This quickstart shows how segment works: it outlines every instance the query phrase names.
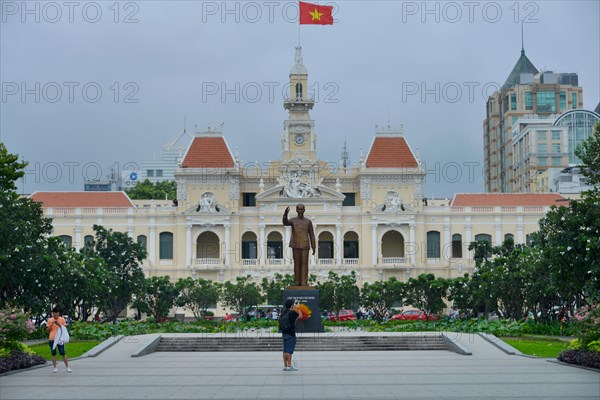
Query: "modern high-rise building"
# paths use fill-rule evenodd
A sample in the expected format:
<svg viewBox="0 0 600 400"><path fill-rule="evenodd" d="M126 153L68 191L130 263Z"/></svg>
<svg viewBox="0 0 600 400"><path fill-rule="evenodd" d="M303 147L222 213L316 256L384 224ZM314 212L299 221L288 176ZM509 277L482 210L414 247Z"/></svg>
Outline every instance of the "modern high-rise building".
<svg viewBox="0 0 600 400"><path fill-rule="evenodd" d="M541 120L566 111L583 107L583 89L578 84L578 75L574 73L555 73L551 71L540 72L527 57L523 48L520 57L502 87L488 98L486 105L486 117L483 122L484 140L485 192L511 192L522 186L513 172L513 127L520 118L527 115L537 115Z"/></svg>

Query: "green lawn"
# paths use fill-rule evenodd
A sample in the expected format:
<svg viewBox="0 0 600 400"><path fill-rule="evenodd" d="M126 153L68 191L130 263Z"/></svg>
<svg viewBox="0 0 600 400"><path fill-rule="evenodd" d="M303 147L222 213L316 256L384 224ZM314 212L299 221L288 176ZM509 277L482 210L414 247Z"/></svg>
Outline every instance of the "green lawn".
<svg viewBox="0 0 600 400"><path fill-rule="evenodd" d="M66 353L68 358L72 358L77 357L90 350L102 341L71 341L65 345L66 347ZM50 348L47 342L40 344L33 345L27 346L31 349L37 354L46 359L51 361L51 353ZM58 359L62 359L57 349L57 355Z"/></svg>
<svg viewBox="0 0 600 400"><path fill-rule="evenodd" d="M524 354L548 358L556 358L561 351L567 349L569 343L555 339L547 338L535 338L527 337L523 338L507 337L500 338L507 343L520 351Z"/></svg>

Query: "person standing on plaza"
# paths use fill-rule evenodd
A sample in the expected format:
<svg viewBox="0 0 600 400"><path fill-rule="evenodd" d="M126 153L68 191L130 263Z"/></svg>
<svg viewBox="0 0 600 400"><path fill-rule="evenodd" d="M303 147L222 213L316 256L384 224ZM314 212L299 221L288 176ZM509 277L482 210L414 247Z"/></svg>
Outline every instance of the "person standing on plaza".
<svg viewBox="0 0 600 400"><path fill-rule="evenodd" d="M295 348L297 339L295 333L295 327L299 314L292 307L298 304L289 298L285 303L284 308L279 318L279 327L282 334L283 342L283 358L284 364L283 371L298 371L292 364L292 358Z"/></svg>
<svg viewBox="0 0 600 400"><path fill-rule="evenodd" d="M315 255L315 236L312 221L304 217L305 207L302 203L296 206L297 217L288 219L289 207L285 209L283 217L283 226L292 226L291 239L289 245L293 253L295 282L295 286L308 286L308 262L310 249L312 249L312 254Z"/></svg>
<svg viewBox="0 0 600 400"><path fill-rule="evenodd" d="M73 372L69 366L64 343L57 343L55 347L54 343L55 339L60 329L66 329L67 324L65 319L60 315L60 311L56 306L52 311L52 317L47 322L47 328L49 332L49 344L52 354L53 372L56 373L58 372L57 365L57 360L56 355L58 350L63 359L67 372Z"/></svg>

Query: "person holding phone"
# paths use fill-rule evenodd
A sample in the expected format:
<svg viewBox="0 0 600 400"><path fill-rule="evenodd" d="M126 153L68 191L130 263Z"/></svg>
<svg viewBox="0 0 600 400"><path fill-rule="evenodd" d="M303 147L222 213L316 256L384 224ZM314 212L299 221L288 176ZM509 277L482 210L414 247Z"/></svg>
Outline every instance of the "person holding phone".
<svg viewBox="0 0 600 400"><path fill-rule="evenodd" d="M68 373L73 372L69 366L64 344L58 344L54 347L54 340L57 334L58 330L62 327L66 327L67 323L64 317L60 316L60 311L58 307L54 307L52 311L52 316L47 322L47 328L49 332L49 344L52 354L53 372L56 373L58 372L57 365L57 349L62 357Z"/></svg>

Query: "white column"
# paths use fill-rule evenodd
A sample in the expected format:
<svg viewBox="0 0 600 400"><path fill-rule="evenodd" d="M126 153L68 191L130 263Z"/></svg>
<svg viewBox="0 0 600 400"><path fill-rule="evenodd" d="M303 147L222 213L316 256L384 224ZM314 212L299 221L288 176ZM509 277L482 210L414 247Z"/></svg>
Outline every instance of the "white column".
<svg viewBox="0 0 600 400"><path fill-rule="evenodd" d="M494 223L495 231L495 245L499 246L500 245L501 245L503 241L502 234L502 230L501 217L496 215L495 220L495 225Z"/></svg>
<svg viewBox="0 0 600 400"><path fill-rule="evenodd" d="M524 231L523 217L518 215L517 220L517 239L515 244L524 244L524 235L523 229Z"/></svg>
<svg viewBox="0 0 600 400"><path fill-rule="evenodd" d="M472 240L472 235L471 228L472 230L471 217L466 215L465 220L465 238L463 246L464 246L463 253L463 258L465 254L469 255L469 251L468 249L470 244Z"/></svg>
<svg viewBox="0 0 600 400"><path fill-rule="evenodd" d="M156 264L156 228L154 225L154 218L152 218L150 224L149 230L148 247L149 251L148 252L148 258L150 262Z"/></svg>
<svg viewBox="0 0 600 400"><path fill-rule="evenodd" d="M135 226L133 216L134 209L130 208L128 211L128 236L133 239L134 237Z"/></svg>
<svg viewBox="0 0 600 400"><path fill-rule="evenodd" d="M73 244L75 248L76 251L79 252L81 247L82 247L81 236L82 228L79 224L77 225L76 225L74 229L75 235L75 240Z"/></svg>
<svg viewBox="0 0 600 400"><path fill-rule="evenodd" d="M443 246L444 252L444 261L449 261L451 257L451 228L450 219L449 217L445 217L444 230L444 242Z"/></svg>
<svg viewBox="0 0 600 400"><path fill-rule="evenodd" d="M192 263L192 228L191 223L190 225L186 225L186 267L190 267Z"/></svg>
<svg viewBox="0 0 600 400"><path fill-rule="evenodd" d="M267 249L265 235L265 225L260 223L259 228L259 264L260 266L264 266L266 257Z"/></svg>
<svg viewBox="0 0 600 400"><path fill-rule="evenodd" d="M226 268L230 268L230 254L231 250L230 243L230 227L229 223L228 223L224 225L225 231L225 266Z"/></svg>
<svg viewBox="0 0 600 400"><path fill-rule="evenodd" d="M338 266L342 264L343 247L342 238L342 228L341 224L336 224L336 245L337 249L336 256L336 262Z"/></svg>
<svg viewBox="0 0 600 400"><path fill-rule="evenodd" d="M377 264L377 258L379 250L377 244L377 224L372 224L372 233L371 254L371 260L372 266L378 265Z"/></svg>
<svg viewBox="0 0 600 400"><path fill-rule="evenodd" d="M415 241L415 223L411 222L409 226L409 239L412 246L412 250L410 256L410 265L414 267L416 267L416 255L417 247Z"/></svg>

